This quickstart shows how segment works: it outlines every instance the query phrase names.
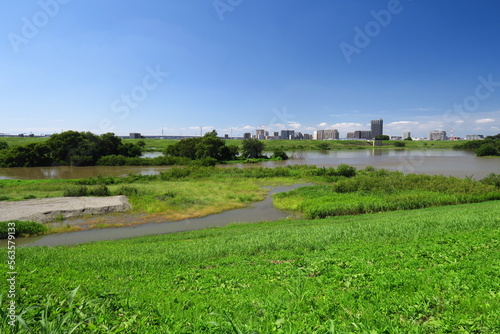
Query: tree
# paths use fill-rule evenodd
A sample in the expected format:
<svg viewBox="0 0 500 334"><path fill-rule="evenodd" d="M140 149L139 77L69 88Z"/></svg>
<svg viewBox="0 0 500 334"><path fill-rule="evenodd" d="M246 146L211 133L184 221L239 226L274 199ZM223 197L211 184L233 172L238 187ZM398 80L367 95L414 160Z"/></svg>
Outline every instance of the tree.
<svg viewBox="0 0 500 334"><path fill-rule="evenodd" d="M288 156L284 150L280 148L276 148L273 152L273 154L271 157L271 159L284 160L288 160L289 157Z"/></svg>
<svg viewBox="0 0 500 334"><path fill-rule="evenodd" d="M122 155L126 157L137 157L141 155L143 146L141 143L135 144L123 144L120 138L116 137L113 133L109 133L98 136L89 132L66 131L60 134L53 135L44 143L31 144L15 147L9 150L4 150L0 160L0 164L10 167L24 167L43 166L60 165L83 166L94 166L101 157L111 155Z"/></svg>
<svg viewBox="0 0 500 334"><path fill-rule="evenodd" d="M500 155L500 151L492 144L488 143L485 145L483 145L476 150L475 152L477 156L496 156Z"/></svg>
<svg viewBox="0 0 500 334"><path fill-rule="evenodd" d="M388 140L391 138L387 135L379 135L374 138L377 140Z"/></svg>
<svg viewBox="0 0 500 334"><path fill-rule="evenodd" d="M214 130L207 133L202 137L194 138L187 138L167 147L164 152L164 155L178 157L186 157L193 160L199 160L209 158L217 161L226 160L234 160L238 152L238 148L235 146L226 146L225 141L217 137L217 132Z"/></svg>
<svg viewBox="0 0 500 334"><path fill-rule="evenodd" d="M405 138L404 140L408 141L412 141L414 140L410 137Z"/></svg>
<svg viewBox="0 0 500 334"><path fill-rule="evenodd" d="M6 151L4 155L0 159L0 165L7 167L24 167L47 166L51 165L52 160L51 155L51 151L49 147L44 143L31 143L26 145L18 146Z"/></svg>
<svg viewBox="0 0 500 334"><path fill-rule="evenodd" d="M250 138L248 138L243 141L243 145L242 154L244 158L258 158L262 157L262 153L264 148L264 143L256 139Z"/></svg>

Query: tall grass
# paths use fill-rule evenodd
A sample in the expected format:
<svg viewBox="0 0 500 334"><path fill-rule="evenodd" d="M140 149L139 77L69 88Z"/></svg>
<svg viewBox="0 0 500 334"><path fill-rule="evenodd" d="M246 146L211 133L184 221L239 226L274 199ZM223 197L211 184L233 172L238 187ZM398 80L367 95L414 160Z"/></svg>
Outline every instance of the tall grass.
<svg viewBox="0 0 500 334"><path fill-rule="evenodd" d="M16 299L20 308L38 307L22 314L22 318L33 332L39 333L43 325L43 308L50 299L47 321L55 326L70 314L64 328L70 329L79 324L74 333L376 333L496 333L500 327L498 312L500 308L499 241L500 207L492 202L417 210L393 212L371 215L349 216L310 221L283 221L271 223L241 224L214 229L117 241L101 242L69 247L18 249L18 283L21 288ZM71 309L68 305L67 292L79 287ZM1 322L0 332L11 329ZM0 284L1 291L6 291L4 279ZM23 326L18 333L27 333Z"/></svg>
<svg viewBox="0 0 500 334"><path fill-rule="evenodd" d="M368 170L357 177L339 180L333 184L302 187L287 193L276 194L274 198L276 206L281 209L303 212L306 218L323 218L329 216L347 215L399 210L407 210L444 205L452 205L464 203L474 203L500 199L500 189L496 186L468 179L461 179L453 177L418 175L412 174L406 175L397 172L377 171Z"/></svg>

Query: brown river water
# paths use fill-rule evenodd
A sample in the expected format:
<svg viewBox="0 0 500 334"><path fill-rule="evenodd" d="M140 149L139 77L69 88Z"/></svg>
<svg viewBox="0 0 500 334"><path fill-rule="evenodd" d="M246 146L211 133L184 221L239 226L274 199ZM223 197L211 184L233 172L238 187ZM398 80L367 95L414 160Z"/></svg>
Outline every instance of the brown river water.
<svg viewBox="0 0 500 334"><path fill-rule="evenodd" d="M245 168L252 167L272 167L302 164L330 167L334 167L340 164L348 164L357 168L362 168L370 166L409 173L430 174L441 174L449 176L465 177L470 176L476 179L481 179L492 173L500 173L500 158L484 157L476 157L472 152L449 150L404 150L365 149L359 150L325 151L327 152L307 151L288 152L295 158L285 161L272 161L253 164L239 164L221 165L222 168L235 167ZM130 174L155 175L172 167L167 166L153 167L104 167L45 167L23 168L0 168L0 179L66 179L83 178L100 175L105 176L124 176ZM156 153L150 153L146 156L154 157Z"/></svg>

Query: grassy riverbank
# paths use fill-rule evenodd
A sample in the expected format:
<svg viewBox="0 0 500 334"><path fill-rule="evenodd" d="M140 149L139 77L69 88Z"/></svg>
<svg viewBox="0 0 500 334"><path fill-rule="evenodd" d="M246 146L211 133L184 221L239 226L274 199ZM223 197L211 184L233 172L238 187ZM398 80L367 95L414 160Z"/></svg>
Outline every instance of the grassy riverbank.
<svg viewBox="0 0 500 334"><path fill-rule="evenodd" d="M287 151L302 150L339 150L366 149L373 148L372 143L364 140L331 140L327 141L307 140L266 140L264 142L266 151L272 151L276 149L282 149ZM452 149L455 145L464 143L467 141L383 141L383 146L376 148L387 149L392 149L396 148L401 149ZM144 139L146 145L145 147L146 151L162 151L167 147L177 142L177 140ZM241 148L243 140L226 140L227 145L235 145ZM138 141L131 139L124 139L124 143L133 143ZM405 147L399 147L394 144L397 142L405 143Z"/></svg>
<svg viewBox="0 0 500 334"><path fill-rule="evenodd" d="M347 149L356 149L373 148L372 144L363 140L353 141L349 140L335 141L297 140L267 140L262 142L264 142L266 151L272 151L277 148L281 148L288 151L299 150L321 150L323 146L330 150ZM384 146L376 148L402 148L393 146L397 142L404 142L406 149L453 149L454 146L467 143L467 141L384 141ZM4 141L10 146L17 146L46 141L50 137L0 137L0 141ZM178 140L160 139L141 139L146 143L145 150L148 151L162 152L165 148L178 142ZM243 140L226 140L227 145L235 145L241 148ZM123 143L137 143L138 139L123 139Z"/></svg>
<svg viewBox="0 0 500 334"><path fill-rule="evenodd" d="M304 165L297 165L276 168L225 168L203 167L172 168L158 175L147 176L133 175L125 177L102 177L73 180L0 180L0 201L16 201L40 198L76 196L105 196L126 195L132 207L132 211L103 219L99 217L85 223L84 228L131 225L149 222L175 220L198 217L247 206L251 203L262 200L268 191L262 186L302 183L314 183L319 185L299 189L290 193L277 195L274 204L281 209L302 212L308 219L347 214L355 214L477 202L499 199L498 176L481 181L451 177L420 175L409 175L370 168L357 171L352 167L343 164L335 168L320 168ZM61 231L68 231L64 225Z"/></svg>
<svg viewBox="0 0 500 334"><path fill-rule="evenodd" d="M245 333L381 333L495 333L500 327L498 312L500 308L499 227L500 208L497 202L484 203L354 216L348 216L308 221L283 221L271 223L245 224L185 233L53 248L25 248L17 250L17 308L28 327L35 333L61 325L60 331L80 325L74 333ZM1 310L6 309L6 280L1 280L0 289L4 294ZM1 332L10 330L3 310L0 325ZM6 252L2 252L2 267L6 269ZM79 287L71 297L69 292ZM17 333L27 333L20 327Z"/></svg>

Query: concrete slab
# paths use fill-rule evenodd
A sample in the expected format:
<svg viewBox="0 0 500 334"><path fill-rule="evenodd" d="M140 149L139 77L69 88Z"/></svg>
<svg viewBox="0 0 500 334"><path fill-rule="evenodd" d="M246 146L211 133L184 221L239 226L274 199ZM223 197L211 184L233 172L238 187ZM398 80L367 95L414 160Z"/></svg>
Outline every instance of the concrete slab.
<svg viewBox="0 0 500 334"><path fill-rule="evenodd" d="M104 214L114 212L123 212L128 210L132 207L125 196L115 196L111 197L65 197L25 200L25 201L10 202L0 201L0 221L19 220L30 220L43 223L51 221L58 217L68 218L86 215Z"/></svg>

